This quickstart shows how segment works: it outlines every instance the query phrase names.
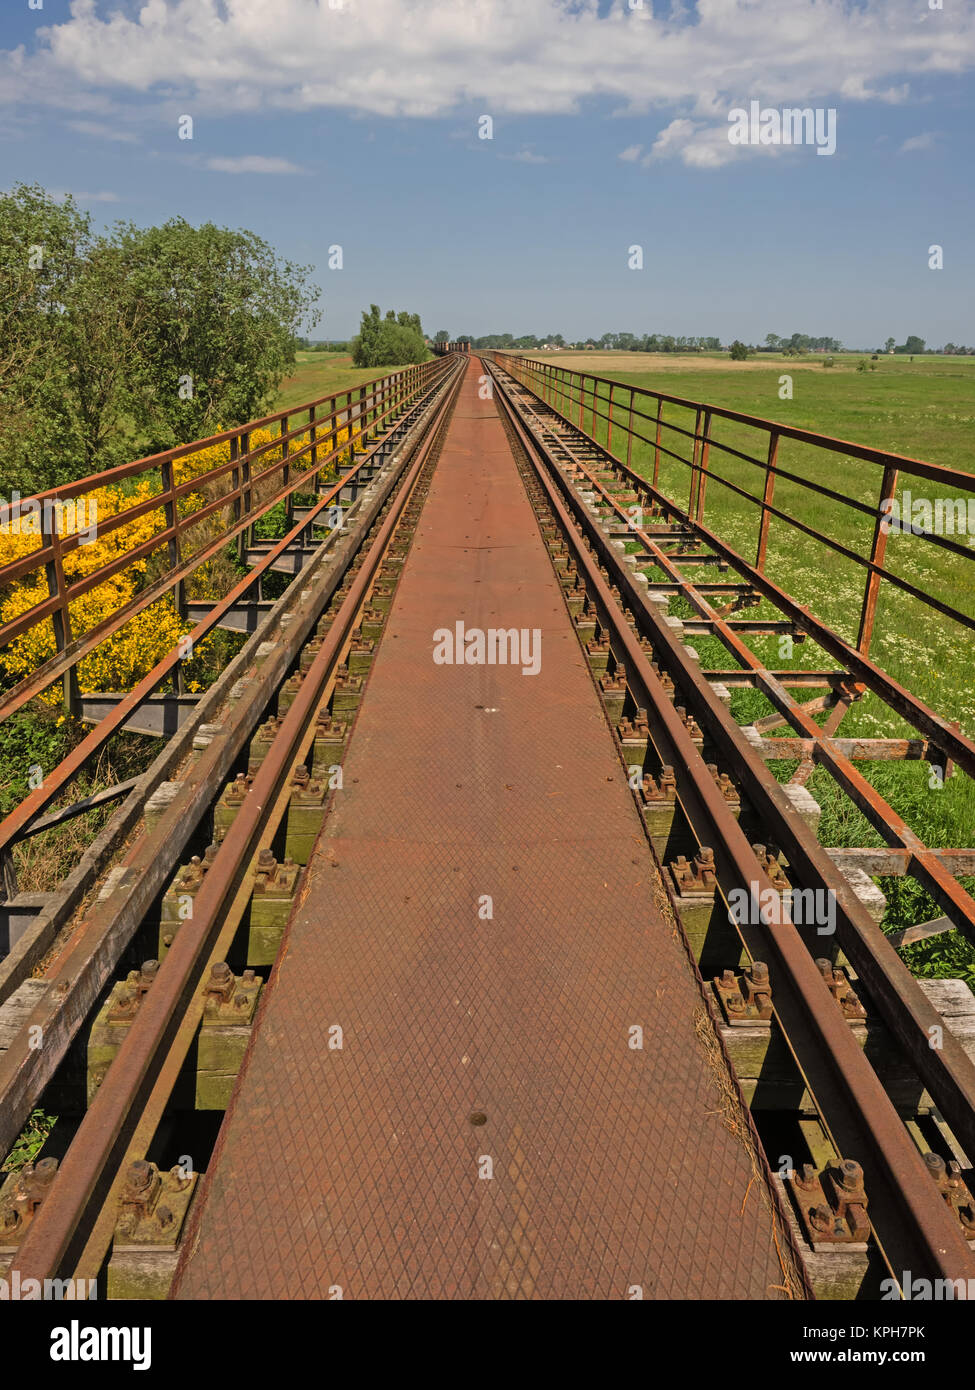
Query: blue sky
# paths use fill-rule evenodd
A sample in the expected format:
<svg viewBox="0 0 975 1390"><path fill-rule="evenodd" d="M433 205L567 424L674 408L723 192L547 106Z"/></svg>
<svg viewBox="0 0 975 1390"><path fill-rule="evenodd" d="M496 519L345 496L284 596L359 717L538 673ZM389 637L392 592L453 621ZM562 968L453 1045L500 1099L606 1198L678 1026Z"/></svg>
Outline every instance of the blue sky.
<svg viewBox="0 0 975 1390"><path fill-rule="evenodd" d="M563 333L568 339L622 330L762 339L768 331L835 335L854 347L917 333L931 344L975 341L971 133L975 126L975 6L968 0L857 0L645 0L644 6L561 0L335 0L190 0L43 0L43 9L8 0L0 18L0 187L22 179L76 194L101 224L122 218L149 225L175 215L253 229L289 258L314 265L326 315L315 336L347 337L367 302L419 311L427 331ZM837 149L827 158L808 146L735 149L727 140L728 111L755 98L764 106L835 107ZM643 246L644 270L627 269L628 247ZM931 244L944 246L944 270L927 268ZM193 140L176 137L181 114L194 116ZM343 246L343 269L326 267L330 244ZM493 139L478 140L478 117L492 116Z"/></svg>

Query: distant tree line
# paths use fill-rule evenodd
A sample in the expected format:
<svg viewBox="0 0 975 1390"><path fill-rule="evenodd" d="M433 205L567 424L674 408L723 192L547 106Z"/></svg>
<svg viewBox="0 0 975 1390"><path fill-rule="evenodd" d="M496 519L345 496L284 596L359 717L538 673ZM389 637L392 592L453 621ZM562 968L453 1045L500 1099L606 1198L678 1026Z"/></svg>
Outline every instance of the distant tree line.
<svg viewBox="0 0 975 1390"><path fill-rule="evenodd" d="M0 196L0 494L35 492L266 413L295 357L299 327L317 321L313 306L320 290L308 283L308 269L282 260L256 234L208 225L194 227L179 217L149 229L121 222L108 234L98 235L70 196L57 200L37 185L19 184Z"/></svg>
<svg viewBox="0 0 975 1390"><path fill-rule="evenodd" d="M443 329L437 335L437 341L469 339L474 348L527 351L559 348L674 353L714 352L727 350L717 336L689 336L662 334L605 333L601 336L568 341L561 334L535 335L492 334L478 337L467 334L449 334ZM819 336L797 333L785 336L769 332L761 344L746 344L736 339L729 346L741 361L741 354L769 353L796 357L813 351L831 354L844 351L841 340L827 335ZM915 354L937 352L952 355L975 355L975 349L948 343L941 349L926 348L924 340L914 335L908 335L904 343L898 346L891 337L883 348L876 348L877 353ZM860 348L848 351L871 351Z"/></svg>

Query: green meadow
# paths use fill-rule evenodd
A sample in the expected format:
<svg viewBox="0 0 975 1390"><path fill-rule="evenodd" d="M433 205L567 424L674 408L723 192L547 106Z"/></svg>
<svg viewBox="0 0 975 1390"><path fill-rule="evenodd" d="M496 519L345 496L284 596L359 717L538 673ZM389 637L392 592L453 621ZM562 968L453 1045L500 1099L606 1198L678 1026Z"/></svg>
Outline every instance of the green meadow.
<svg viewBox="0 0 975 1390"><path fill-rule="evenodd" d="M883 357L873 364L869 354L839 354L825 367L822 355L793 358L766 355L736 364L723 357L648 357L644 354L556 354L548 359L629 385L741 412L964 471L975 473L975 358ZM973 632L884 581L881 586L870 656L890 675L971 736L975 736ZM767 575L852 644L857 642L866 570L774 516L768 532ZM857 767L925 841L934 846L975 846L975 785L962 773L939 786L926 762L858 762ZM722 445L765 461L768 432L714 416L703 522L751 562L755 561L761 507L720 482L719 477L761 500L766 470L722 450ZM889 535L886 562L893 574L975 618L975 555L953 555L914 535ZM785 439L779 443L778 467L873 509L879 503L883 466ZM821 534L862 556L870 554L875 518L779 476L773 505ZM882 838L824 770L817 768L808 786L823 808L820 840L829 845L881 845ZM954 933L905 952L920 972L950 974L961 972L975 985L975 952ZM910 878L881 880L889 901L885 925L891 929L940 916L943 910ZM918 735L870 693L849 710L839 731L843 736L888 737ZM748 639L756 652L771 668L836 669L835 660L808 639L783 650L777 637ZM691 442L676 429L694 430L696 411L666 403L661 444L688 459ZM897 497L970 499L975 520L975 492L900 475ZM661 452L658 487L686 510L691 470ZM644 476L653 476L656 401L635 404L652 418L634 425L651 442L634 445L631 463ZM704 668L730 669L737 665L718 639L692 639ZM738 690L731 706L740 723L774 712L763 695ZM629 392L613 389L614 453L624 457ZM747 615L774 619L778 612L765 601ZM609 387L597 389L597 412L608 414ZM687 578L713 577L714 569L684 567ZM795 763L771 764L780 780L788 780ZM607 423L596 419L596 437L606 443ZM674 600L671 612L691 614L683 600ZM975 536L956 531L953 538L965 547ZM585 427L592 430L588 387ZM822 692L796 693L801 700Z"/></svg>

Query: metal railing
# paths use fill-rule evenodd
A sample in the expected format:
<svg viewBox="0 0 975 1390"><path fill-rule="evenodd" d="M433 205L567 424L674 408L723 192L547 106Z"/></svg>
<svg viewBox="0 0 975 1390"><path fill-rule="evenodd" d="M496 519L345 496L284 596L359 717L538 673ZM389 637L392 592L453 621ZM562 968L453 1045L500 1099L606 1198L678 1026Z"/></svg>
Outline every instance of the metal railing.
<svg viewBox="0 0 975 1390"><path fill-rule="evenodd" d="M890 585L968 631L975 631L975 611L965 613L887 566L888 535L903 532L972 566L975 552L968 544L902 519L898 490L906 480L919 479L936 486L944 515L953 531L956 514L953 493L975 519L975 474L854 443L768 419L570 369L548 361L495 352L484 353L566 419L613 452L614 434L617 440L616 456L631 467L645 451L654 489L661 486L661 469L675 464L686 470L688 518L703 524L707 484L712 481L757 510L757 533L754 565L763 574L767 566L771 523L774 518L865 572L856 641L857 650L865 657L870 649L882 584ZM841 455L876 468L875 502L851 495L863 483L870 494L870 474L850 478L851 492L844 492L783 465L779 447L787 440L819 450L819 457ZM869 544L847 543L776 504L776 483L787 483L840 509L834 530L855 534L857 527L843 524L842 516L869 527ZM740 448L715 433L720 422L738 427L743 443L758 441L758 447ZM737 479L715 468L715 453L742 466ZM663 490L673 496L679 484L679 470L670 467ZM959 589L973 590L975 569L967 569ZM743 485L742 477L755 476L760 492Z"/></svg>
<svg viewBox="0 0 975 1390"><path fill-rule="evenodd" d="M39 624L52 621L56 654L0 696L1 721L60 679L64 682L67 707L77 707L77 665L145 608L172 593L180 614L185 606L183 587L189 576L236 537L240 552L253 541L254 523L280 501L286 505L286 530L290 530L295 494L317 492L319 481L345 456L352 460L356 446L449 369L447 362L435 359L421 365L410 366L352 389L336 392L201 439L111 469L13 503L0 504L0 542L29 515L39 518L37 548L0 566L0 594L39 578L47 596L0 626L0 652ZM123 531L121 553L71 582L65 571L65 560L83 544L81 529L64 535L59 521L68 502L75 510L101 488L131 485L132 479L148 483L152 493L97 524L97 541ZM87 628L78 631L72 603L137 563L159 556L166 570L140 587L132 599ZM149 538L125 546L124 528L147 517L155 524ZM226 444L226 461L194 470L194 459ZM218 534L198 540L192 531L209 518L224 520ZM271 438L253 448L251 436L260 431L271 431Z"/></svg>

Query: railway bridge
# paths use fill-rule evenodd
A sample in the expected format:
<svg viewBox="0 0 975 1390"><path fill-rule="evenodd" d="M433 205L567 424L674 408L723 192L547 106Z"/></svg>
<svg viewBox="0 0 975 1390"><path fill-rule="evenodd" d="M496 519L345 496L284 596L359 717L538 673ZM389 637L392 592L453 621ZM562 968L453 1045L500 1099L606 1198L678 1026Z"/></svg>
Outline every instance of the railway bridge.
<svg viewBox="0 0 975 1390"><path fill-rule="evenodd" d="M890 505L904 485L973 492L975 476L527 358L448 344L432 361L37 497L35 545L0 566L0 594L34 583L37 600L0 625L0 655L44 630L50 655L0 692L0 719L58 700L87 731L0 822L0 1149L15 1156L36 1110L58 1118L32 1162L11 1162L0 1193L0 1271L6 1279L86 1278L110 1299L877 1299L890 1280L975 1278L971 1156L975 1154L975 1001L964 981L915 979L896 947L952 930L975 942L975 848L926 844L869 778L877 766L917 763L938 783L975 774L975 746L952 708L939 710L891 676L871 653L892 593L968 641L975 620L887 563ZM808 594L790 592L779 539L800 537L861 577L854 632L830 626ZM166 612L180 636L130 691L87 690L86 662L133 623ZM130 502L96 527L115 553L81 566L82 535L58 511L128 480ZM58 880L37 891L20 881L42 846L74 822L92 832ZM885 933L882 882L915 879L944 915ZM143 560L141 585L118 609L87 625L80 599ZM815 779L826 777L858 814L842 843L831 843ZM747 555L741 528L708 520L717 487L755 518ZM822 530L793 513L800 494L826 500L844 520ZM826 486L820 465L843 456L856 474L847 492ZM869 700L878 735L844 735L843 720ZM143 762L122 781L97 774L133 745ZM970 566L973 552L949 537L913 537Z"/></svg>

